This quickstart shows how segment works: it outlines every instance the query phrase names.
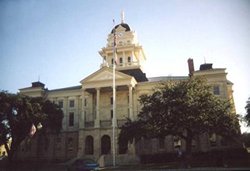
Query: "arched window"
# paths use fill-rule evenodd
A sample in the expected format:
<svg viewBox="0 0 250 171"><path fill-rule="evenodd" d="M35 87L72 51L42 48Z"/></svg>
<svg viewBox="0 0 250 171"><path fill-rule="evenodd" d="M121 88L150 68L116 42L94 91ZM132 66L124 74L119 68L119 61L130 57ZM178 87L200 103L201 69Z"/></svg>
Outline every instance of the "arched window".
<svg viewBox="0 0 250 171"><path fill-rule="evenodd" d="M93 143L94 141L92 136L87 136L85 140L85 154L88 155L92 155L94 152L94 148L92 147L94 147Z"/></svg>
<svg viewBox="0 0 250 171"><path fill-rule="evenodd" d="M111 150L111 141L109 136L108 135L104 135L103 137L102 135L101 142L101 154L110 154Z"/></svg>
<svg viewBox="0 0 250 171"><path fill-rule="evenodd" d="M123 62L123 58L121 56L119 59L119 63L122 64Z"/></svg>

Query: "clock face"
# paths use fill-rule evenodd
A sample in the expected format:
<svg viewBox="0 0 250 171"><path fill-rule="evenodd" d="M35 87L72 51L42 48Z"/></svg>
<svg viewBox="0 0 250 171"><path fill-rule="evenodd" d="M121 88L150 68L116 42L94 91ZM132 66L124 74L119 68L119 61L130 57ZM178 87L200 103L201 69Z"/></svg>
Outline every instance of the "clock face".
<svg viewBox="0 0 250 171"><path fill-rule="evenodd" d="M122 33L118 33L118 37L122 37L124 34Z"/></svg>

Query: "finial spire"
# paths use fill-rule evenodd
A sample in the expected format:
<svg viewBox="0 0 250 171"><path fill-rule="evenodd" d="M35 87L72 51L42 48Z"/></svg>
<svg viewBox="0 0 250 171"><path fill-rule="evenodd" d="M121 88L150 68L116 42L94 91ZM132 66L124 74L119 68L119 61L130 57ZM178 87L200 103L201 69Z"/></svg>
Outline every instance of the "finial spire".
<svg viewBox="0 0 250 171"><path fill-rule="evenodd" d="M125 18L123 9L121 12L121 23L124 23L124 18Z"/></svg>

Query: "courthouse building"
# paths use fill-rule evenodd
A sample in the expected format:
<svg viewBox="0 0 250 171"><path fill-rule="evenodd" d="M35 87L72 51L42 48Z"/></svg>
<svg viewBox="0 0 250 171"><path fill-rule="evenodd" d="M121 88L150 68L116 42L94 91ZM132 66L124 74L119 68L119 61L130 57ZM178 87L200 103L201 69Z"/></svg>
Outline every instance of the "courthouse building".
<svg viewBox="0 0 250 171"><path fill-rule="evenodd" d="M60 134L56 135L49 134L45 140L36 137L30 141L23 142L16 157L21 158L48 160L67 160L76 157L80 157L93 158L107 164L112 164L113 134L112 135L113 100L113 65L116 64L115 77L116 103L115 141L116 157L117 163L126 164L137 161L137 156L144 154L148 154L174 152L176 145L180 145L184 151L185 147L183 140L176 140L173 136L168 136L162 139L141 140L140 142L131 144L126 147L119 147L117 143L117 139L119 132L119 128L126 122L126 118L136 119L141 107L138 100L141 95L152 93L154 88L163 82L172 81L180 81L189 79L189 74L205 76L212 86L215 95L225 99L230 99L233 105L233 96L232 83L227 80L225 68L220 68L214 69L211 64L202 64L199 70L195 71L192 58L188 60L187 69L187 76L172 76L148 78L142 67L146 61L146 57L143 48L138 42L136 32L132 30L130 26L122 19L120 24L117 25L108 33L107 44L98 52L103 60L99 69L80 81L80 85L52 90L45 88L45 84L38 82L33 82L31 87L20 89L20 93L26 95L34 97L40 96L44 96L61 107L64 114L62 130ZM210 138L204 135L198 138L193 144L193 148L196 150L206 151L210 149L225 145L222 140L214 135ZM116 53L117 59L114 61L114 51L113 47L114 39L114 32L116 35Z"/></svg>

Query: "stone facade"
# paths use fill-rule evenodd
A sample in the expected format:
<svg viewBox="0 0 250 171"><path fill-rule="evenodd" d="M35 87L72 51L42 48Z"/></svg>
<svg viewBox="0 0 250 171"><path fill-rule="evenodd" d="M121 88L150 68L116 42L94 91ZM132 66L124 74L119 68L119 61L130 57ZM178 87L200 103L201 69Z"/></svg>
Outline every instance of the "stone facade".
<svg viewBox="0 0 250 171"><path fill-rule="evenodd" d="M113 135L113 123L115 126L115 140L116 161L120 164L127 164L133 162L138 162L137 156L144 154L174 152L176 146L180 144L184 151L185 143L181 140L175 140L175 137L169 136L162 139L154 139L150 140L142 139L141 142L129 144L128 148L124 150L117 145L117 139L119 132L119 127L129 118L132 120L136 119L141 107L138 100L141 95L152 93L154 88L163 82L172 81L180 81L188 79L188 76L178 77L173 76L169 77L161 77L147 78L143 70L143 63L147 60L142 47L138 42L137 37L135 32L131 30L129 25L125 23L123 18L122 22L115 27L108 36L107 43L99 52L103 60L100 69L82 80L79 86L70 87L52 90L45 89L45 85L39 82L34 82L31 87L20 89L20 93L33 97L40 96L45 96L53 102L58 104L62 108L64 115L62 132L58 135L53 135L49 134L46 141L38 138L38 136L31 140L25 140L19 149L18 158L23 158L50 160L67 160L76 157L80 157L93 158L98 161L103 165L108 165L112 163ZM233 96L232 83L227 80L225 69L213 69L211 64L205 64L201 66L200 70L194 71L193 61L189 58L189 74L196 76L200 75L205 76L208 80L209 84L213 85L215 94L221 98L230 99L233 105ZM208 135L202 135L192 144L195 150L207 151L211 148L222 145L219 137L212 142ZM112 123L112 118L114 114L113 107L113 70L114 62L116 65L115 75L116 107L116 122ZM116 47L114 55L114 35L116 40Z"/></svg>

